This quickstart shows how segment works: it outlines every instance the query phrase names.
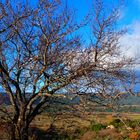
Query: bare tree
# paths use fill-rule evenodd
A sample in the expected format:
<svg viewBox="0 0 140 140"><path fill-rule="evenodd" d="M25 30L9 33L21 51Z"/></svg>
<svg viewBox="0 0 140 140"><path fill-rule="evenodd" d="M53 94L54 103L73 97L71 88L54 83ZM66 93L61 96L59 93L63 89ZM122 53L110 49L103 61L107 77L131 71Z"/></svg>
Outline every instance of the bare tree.
<svg viewBox="0 0 140 140"><path fill-rule="evenodd" d="M75 31L79 29L83 24L77 24L74 20L72 12L65 7L60 0L40 0L37 7L30 6L26 3L22 1L14 7L10 1L5 1L0 4L0 88L9 96L12 108L13 106L11 120L13 124L13 135L12 139L28 140L28 129L30 124L36 115L42 113L50 96L54 97L58 95L57 93L62 93L71 88L72 93L72 87L76 87L76 93L92 90L92 92L95 92L101 84L100 78L106 75L112 78L120 79L126 75L121 71L133 61L133 60L124 58L119 52L118 38L122 35L122 31L118 31L114 28L118 16L116 11L110 12L106 16L103 10L101 1L96 1L93 25L92 27L93 37L91 45L84 50L81 44L80 36L74 35ZM101 79L105 82L105 78Z"/></svg>
<svg viewBox="0 0 140 140"><path fill-rule="evenodd" d="M112 110L116 110L117 107L120 106L118 100L127 94L126 93L134 94L134 88L136 84L136 76L133 70L135 62L135 59L130 57L126 57L121 50L120 42L120 38L127 32L125 29L119 29L117 24L119 17L119 11L120 5L113 7L112 5L108 5L101 0L95 0L93 6L93 15L92 19L90 23L91 35L90 39L91 39L89 46L87 46L83 53L79 54L78 61L80 63L82 63L80 70L84 72L84 76L79 79L81 80L76 81L77 83L70 86L69 88L70 92L75 92L80 91L80 93L83 97L83 100L84 104L92 109L91 104L86 104L90 101L95 102L112 109Z"/></svg>

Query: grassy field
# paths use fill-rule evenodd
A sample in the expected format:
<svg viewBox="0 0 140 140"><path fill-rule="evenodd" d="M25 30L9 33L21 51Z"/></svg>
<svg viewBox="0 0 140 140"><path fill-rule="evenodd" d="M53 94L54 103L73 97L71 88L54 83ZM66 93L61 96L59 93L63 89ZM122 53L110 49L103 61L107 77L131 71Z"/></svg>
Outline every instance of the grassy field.
<svg viewBox="0 0 140 140"><path fill-rule="evenodd" d="M78 114L65 113L58 114L52 113L50 114L44 113L36 117L32 123L31 122L29 134L30 140L140 140L140 114L136 113L120 113L122 114L115 113L101 112L97 112L89 113L85 112L85 113L76 115ZM4 132L1 128L0 133L0 140L2 140L7 137L9 133L7 129L7 127ZM7 140L9 139L4 139Z"/></svg>
<svg viewBox="0 0 140 140"><path fill-rule="evenodd" d="M47 113L37 116L31 125L32 128L37 128L43 132L42 134L44 133L52 133L50 137L50 140L134 140L140 140L140 114L136 113L124 113L120 114L116 113L109 113L103 112L99 113L95 112L97 113L89 113L81 114L80 116L76 116L71 114L61 114L52 116L48 116L48 114ZM113 128L106 128L111 125L113 126ZM46 139L42 137L40 140L44 140Z"/></svg>
<svg viewBox="0 0 140 140"><path fill-rule="evenodd" d="M32 124L33 126L33 124L39 127L45 127L49 126L53 121L55 125L60 127L67 124L68 125L73 125L71 124L77 125L75 124L79 125L78 124L83 127L89 126L91 121L95 121L99 123L109 123L115 119L119 117L125 120L125 119L136 120L140 120L140 114L136 113L120 113L122 114L114 113L101 112L97 112L93 113L89 113L81 114L81 116L78 116L70 114L62 114L58 115L50 116L46 113L44 113L36 117Z"/></svg>

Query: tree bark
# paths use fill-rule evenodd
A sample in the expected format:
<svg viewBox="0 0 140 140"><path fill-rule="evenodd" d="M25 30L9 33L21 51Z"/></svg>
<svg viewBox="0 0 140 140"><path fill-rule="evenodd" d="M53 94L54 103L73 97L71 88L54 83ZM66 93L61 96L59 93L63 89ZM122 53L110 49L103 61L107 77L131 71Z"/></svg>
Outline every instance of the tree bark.
<svg viewBox="0 0 140 140"><path fill-rule="evenodd" d="M19 135L20 140L28 140L28 127L23 127L25 126L21 127Z"/></svg>
<svg viewBox="0 0 140 140"><path fill-rule="evenodd" d="M29 125L26 124L26 121L21 120L21 121L16 124L15 123L15 128L12 130L14 131L12 136L12 140L28 140L28 133Z"/></svg>

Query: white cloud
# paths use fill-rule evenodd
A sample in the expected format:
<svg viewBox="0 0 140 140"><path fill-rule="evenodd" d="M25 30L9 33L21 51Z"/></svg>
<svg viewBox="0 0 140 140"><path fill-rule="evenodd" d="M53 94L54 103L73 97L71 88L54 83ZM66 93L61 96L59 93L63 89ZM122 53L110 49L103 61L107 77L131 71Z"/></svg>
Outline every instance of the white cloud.
<svg viewBox="0 0 140 140"><path fill-rule="evenodd" d="M139 58L140 56L140 22L136 21L134 22L130 25L128 27L128 33L121 38L120 40L121 48L125 55L131 57Z"/></svg>

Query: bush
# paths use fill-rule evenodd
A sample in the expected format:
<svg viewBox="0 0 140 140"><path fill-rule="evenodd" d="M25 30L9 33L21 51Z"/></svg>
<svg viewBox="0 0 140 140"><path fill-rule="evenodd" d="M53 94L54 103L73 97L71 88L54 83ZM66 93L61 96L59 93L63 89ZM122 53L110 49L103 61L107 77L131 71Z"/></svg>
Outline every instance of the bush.
<svg viewBox="0 0 140 140"><path fill-rule="evenodd" d="M138 126L140 126L140 121L138 120L128 120L127 123L128 126L134 129L135 128Z"/></svg>
<svg viewBox="0 0 140 140"><path fill-rule="evenodd" d="M139 136L137 132L132 132L129 136L130 139L138 140L139 138Z"/></svg>
<svg viewBox="0 0 140 140"><path fill-rule="evenodd" d="M104 129L100 131L99 132L98 137L103 139L106 140L113 140L113 139L117 140L121 140L122 138L121 134L116 130L114 129Z"/></svg>
<svg viewBox="0 0 140 140"><path fill-rule="evenodd" d="M0 140L7 140L11 139L12 133L12 124L11 124L7 122L0 122Z"/></svg>
<svg viewBox="0 0 140 140"><path fill-rule="evenodd" d="M96 132L91 131L87 131L80 139L81 140L94 140L95 139L97 135L96 136Z"/></svg>
<svg viewBox="0 0 140 140"><path fill-rule="evenodd" d="M92 129L90 130L97 132L101 130L101 129L105 129L107 127L105 125L101 124L91 124L90 128Z"/></svg>
<svg viewBox="0 0 140 140"><path fill-rule="evenodd" d="M76 128L75 130L75 134L82 135L85 133L85 129L80 128Z"/></svg>
<svg viewBox="0 0 140 140"><path fill-rule="evenodd" d="M123 126L124 125L121 121L120 119L114 119L111 123L110 121L110 125L112 125L116 128L119 128Z"/></svg>

